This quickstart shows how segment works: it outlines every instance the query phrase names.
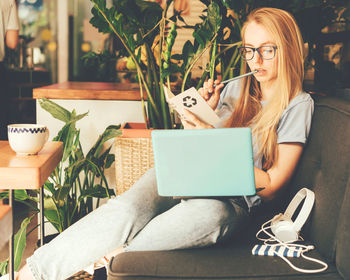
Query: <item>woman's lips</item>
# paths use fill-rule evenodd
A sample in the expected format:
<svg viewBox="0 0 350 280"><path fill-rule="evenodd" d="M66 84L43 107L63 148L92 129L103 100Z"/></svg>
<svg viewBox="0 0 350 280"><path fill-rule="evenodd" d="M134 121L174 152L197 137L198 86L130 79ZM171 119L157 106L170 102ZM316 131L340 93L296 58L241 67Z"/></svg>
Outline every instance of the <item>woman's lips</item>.
<svg viewBox="0 0 350 280"><path fill-rule="evenodd" d="M262 69L254 69L259 72L255 73L255 75L260 76L260 75L264 75L266 72L266 70Z"/></svg>

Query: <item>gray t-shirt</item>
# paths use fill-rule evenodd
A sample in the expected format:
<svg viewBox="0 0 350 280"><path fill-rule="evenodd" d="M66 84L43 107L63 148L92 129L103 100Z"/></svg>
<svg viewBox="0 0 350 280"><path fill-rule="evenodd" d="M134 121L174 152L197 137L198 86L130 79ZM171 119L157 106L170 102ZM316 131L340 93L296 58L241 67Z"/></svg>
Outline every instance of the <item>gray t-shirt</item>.
<svg viewBox="0 0 350 280"><path fill-rule="evenodd" d="M17 13L16 5L14 0L1 0L0 3L0 62L3 61L5 54L5 36L7 31L10 30L18 30L19 28L18 18Z"/></svg>
<svg viewBox="0 0 350 280"><path fill-rule="evenodd" d="M294 142L305 144L307 140L311 126L312 117L314 109L314 102L310 95L304 92L302 92L291 100L287 108L283 112L277 128L277 143L290 143ZM228 84L224 89L221 94L219 103L217 107L217 113L222 120L216 127L221 127L225 124L227 119L231 116L234 106L238 99L240 94L241 85L241 81L237 80ZM253 142L254 164L257 168L262 168L262 159L257 154L259 148L253 136ZM249 208L259 205L261 202L261 198L257 195L245 197L245 201L247 202ZM261 101L262 106L266 105L266 101Z"/></svg>

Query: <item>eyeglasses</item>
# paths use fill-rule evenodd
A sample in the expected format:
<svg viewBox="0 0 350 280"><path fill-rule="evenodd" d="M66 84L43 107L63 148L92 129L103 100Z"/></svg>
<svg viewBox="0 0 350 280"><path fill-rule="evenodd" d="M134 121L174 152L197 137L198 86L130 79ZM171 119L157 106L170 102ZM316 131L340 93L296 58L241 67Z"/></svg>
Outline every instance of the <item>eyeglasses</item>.
<svg viewBox="0 0 350 280"><path fill-rule="evenodd" d="M244 60L248 61L253 59L255 51L259 54L262 59L266 60L270 60L274 58L276 53L277 46L262 46L257 48L242 46L243 47L239 47L239 50L241 55Z"/></svg>

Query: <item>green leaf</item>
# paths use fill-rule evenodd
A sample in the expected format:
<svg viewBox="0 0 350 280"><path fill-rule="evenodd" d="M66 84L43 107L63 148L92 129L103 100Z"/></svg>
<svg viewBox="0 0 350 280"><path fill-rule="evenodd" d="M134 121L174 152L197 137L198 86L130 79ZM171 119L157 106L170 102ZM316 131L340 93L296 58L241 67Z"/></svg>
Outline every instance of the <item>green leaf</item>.
<svg viewBox="0 0 350 280"><path fill-rule="evenodd" d="M91 12L93 16L90 20L89 22L95 27L97 28L99 32L104 33L112 33L112 31L109 25L96 7L94 6L91 10ZM100 4L96 6L101 7L103 7L103 11L105 9L105 5L101 4ZM94 3L100 2L98 1L92 0L93 4Z"/></svg>
<svg viewBox="0 0 350 280"><path fill-rule="evenodd" d="M110 168L113 163L115 160L115 156L114 154L110 154L108 155L107 156L105 166L106 169Z"/></svg>
<svg viewBox="0 0 350 280"><path fill-rule="evenodd" d="M196 42L199 44L200 48L201 49L205 48L208 38L208 34L207 30L202 29L198 29L193 32L193 37L194 37Z"/></svg>
<svg viewBox="0 0 350 280"><path fill-rule="evenodd" d="M56 204L55 203L52 197L45 197L44 200L44 209L45 215L47 211L52 210L57 210Z"/></svg>
<svg viewBox="0 0 350 280"><path fill-rule="evenodd" d="M77 148L74 150L72 150L72 155L75 161L80 160L84 158L84 155L82 150L79 145L76 145Z"/></svg>
<svg viewBox="0 0 350 280"><path fill-rule="evenodd" d="M189 40L187 41L186 41L183 47L182 54L183 59L183 63L186 67L188 63L193 57L194 55L194 48L191 42Z"/></svg>
<svg viewBox="0 0 350 280"><path fill-rule="evenodd" d="M26 235L27 227L29 224L33 216L25 218L22 222L19 231L15 234L14 241L14 260L15 258L14 267L15 271L18 271L19 267L20 267L21 261L26 244Z"/></svg>
<svg viewBox="0 0 350 280"><path fill-rule="evenodd" d="M45 110L49 113L55 118L62 121L67 123L68 122L71 120L71 114L69 111L50 100L45 98L41 98L43 99L39 99L39 105Z"/></svg>
<svg viewBox="0 0 350 280"><path fill-rule="evenodd" d="M111 125L109 126L108 126L90 150L87 155L86 158L90 158L89 159L94 156L94 157L98 157L104 143L109 140L116 137L121 136L120 125Z"/></svg>
<svg viewBox="0 0 350 280"><path fill-rule="evenodd" d="M29 199L29 197L26 190L14 190L15 198L16 201L21 201L21 202L25 200ZM9 192L7 191L2 191L4 192L0 192L0 200L9 198Z"/></svg>
<svg viewBox="0 0 350 280"><path fill-rule="evenodd" d="M14 191L15 195L15 200L19 201L23 201L28 199L29 197L26 190L16 190Z"/></svg>
<svg viewBox="0 0 350 280"><path fill-rule="evenodd" d="M183 58L182 54L175 54L170 57L174 60L180 60L180 62Z"/></svg>
<svg viewBox="0 0 350 280"><path fill-rule="evenodd" d="M54 102L48 99L44 98L43 98L39 100L39 102L40 106L49 113L55 118L62 121L66 123L75 122L85 117L88 113L88 112L78 115L76 115L73 109L73 114L61 106Z"/></svg>
<svg viewBox="0 0 350 280"><path fill-rule="evenodd" d="M63 142L66 136L67 132L67 131L69 128L70 124L65 124L67 125L64 125L58 133L53 139L53 141L61 141Z"/></svg>
<svg viewBox="0 0 350 280"><path fill-rule="evenodd" d="M84 191L81 195L79 199L88 198L86 197L104 198L108 197L107 192L108 190L109 196L114 195L114 190L112 189L107 189L100 185L97 185L92 188L90 188Z"/></svg>
<svg viewBox="0 0 350 280"><path fill-rule="evenodd" d="M53 198L51 197L46 197L44 200L44 215L49 222L60 232L62 232L63 226L63 220L62 215L58 214L60 213L59 210L56 205Z"/></svg>
<svg viewBox="0 0 350 280"><path fill-rule="evenodd" d="M63 154L62 161L64 162L70 156L72 151L74 148L73 144L77 135L79 132L73 126L69 126L69 129L68 127L66 138L64 142Z"/></svg>
<svg viewBox="0 0 350 280"><path fill-rule="evenodd" d="M213 2L208 6L208 21L212 29L212 36L216 34L220 28L221 24L222 18L220 14L220 9L217 3Z"/></svg>
<svg viewBox="0 0 350 280"><path fill-rule="evenodd" d="M65 162L70 155L71 155L72 151L76 149L78 144L79 144L79 139L80 131L75 128L75 124L76 123L72 122L71 123L67 123L59 132L57 136L54 139L54 141L62 141L63 143L63 153L62 162Z"/></svg>
<svg viewBox="0 0 350 280"><path fill-rule="evenodd" d="M56 191L53 196L54 199L58 205L63 205L65 200L69 193L71 189L71 185L59 186L60 185L56 186Z"/></svg>
<svg viewBox="0 0 350 280"><path fill-rule="evenodd" d="M83 159L78 160L69 165L65 170L67 178L65 179L68 181L65 183L72 186L78 177L81 171L88 165L87 163L87 159L83 158Z"/></svg>
<svg viewBox="0 0 350 280"><path fill-rule="evenodd" d="M117 125L111 125L106 128L107 129L103 132L102 137L102 144L111 139L121 135L123 133L120 130L120 125L116 126Z"/></svg>
<svg viewBox="0 0 350 280"><path fill-rule="evenodd" d="M111 145L110 147L106 149L103 153L96 157L93 154L90 158L89 156L89 160L90 160L96 164L99 168L103 170L105 166L105 163L106 159L109 154L110 151L112 147Z"/></svg>
<svg viewBox="0 0 350 280"><path fill-rule="evenodd" d="M50 181L46 181L44 184L44 188L49 191L50 191L51 194L54 194L55 193L54 184L49 182Z"/></svg>
<svg viewBox="0 0 350 280"><path fill-rule="evenodd" d="M9 196L8 192L9 193L8 191L3 191L1 192L0 193L0 200L5 199L7 199Z"/></svg>
<svg viewBox="0 0 350 280"><path fill-rule="evenodd" d="M58 217L58 212L55 210L45 210L45 216L48 221L60 232L62 231L61 228L62 227L59 216Z"/></svg>
<svg viewBox="0 0 350 280"><path fill-rule="evenodd" d="M8 259L0 263L0 275L6 275L8 270Z"/></svg>

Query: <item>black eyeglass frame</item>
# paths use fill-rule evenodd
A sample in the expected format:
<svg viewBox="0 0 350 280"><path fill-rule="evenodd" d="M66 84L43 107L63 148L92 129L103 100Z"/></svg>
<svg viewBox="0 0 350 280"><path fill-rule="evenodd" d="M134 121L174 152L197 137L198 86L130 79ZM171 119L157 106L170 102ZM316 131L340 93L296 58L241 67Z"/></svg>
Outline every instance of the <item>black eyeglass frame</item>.
<svg viewBox="0 0 350 280"><path fill-rule="evenodd" d="M265 45L257 48L244 46L239 47L238 49L240 53L240 54L245 61L249 61L253 59L256 51L262 59L265 60L272 60L276 55L276 51L278 48L277 46L269 45ZM260 53L259 49L260 49L265 47L272 47L274 51L273 57L267 59L263 57L264 56ZM251 58L250 59L246 59L243 53L242 49L251 49L253 52L253 54Z"/></svg>

